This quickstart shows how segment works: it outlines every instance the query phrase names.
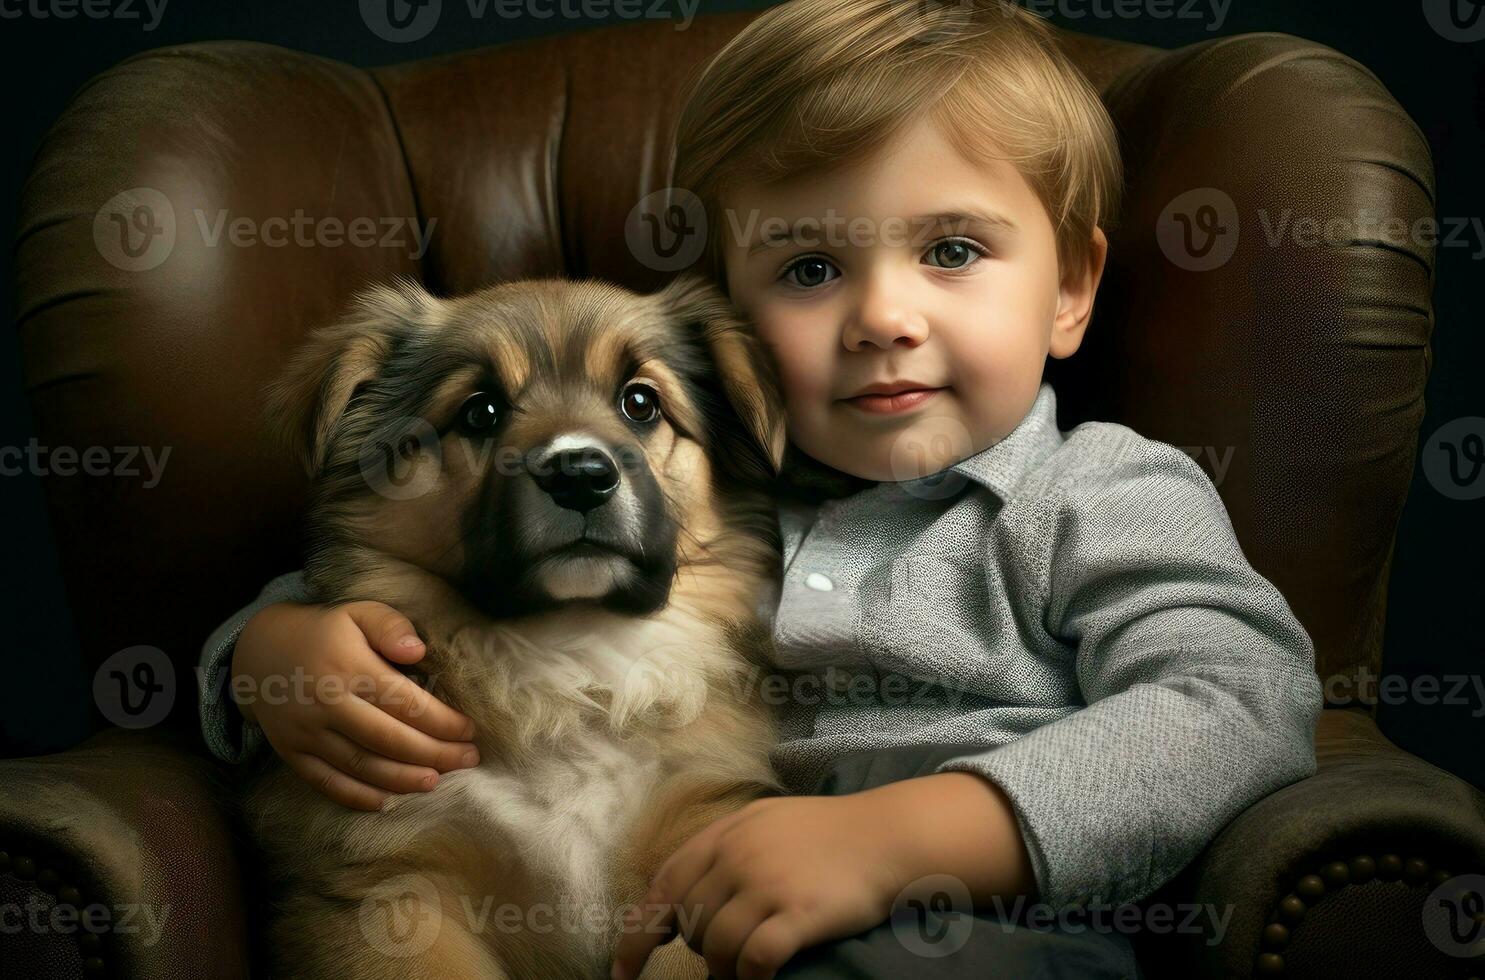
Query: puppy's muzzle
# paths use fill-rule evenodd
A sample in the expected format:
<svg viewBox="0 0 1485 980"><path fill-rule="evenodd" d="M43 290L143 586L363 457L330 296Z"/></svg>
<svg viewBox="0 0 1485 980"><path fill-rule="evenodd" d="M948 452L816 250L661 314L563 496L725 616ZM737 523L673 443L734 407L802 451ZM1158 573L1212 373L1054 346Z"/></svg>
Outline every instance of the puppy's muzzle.
<svg viewBox="0 0 1485 980"><path fill-rule="evenodd" d="M613 497L620 483L619 471L611 456L601 448L590 446L560 450L549 454L540 460L528 460L527 469L537 484L560 507L584 513L600 506Z"/></svg>

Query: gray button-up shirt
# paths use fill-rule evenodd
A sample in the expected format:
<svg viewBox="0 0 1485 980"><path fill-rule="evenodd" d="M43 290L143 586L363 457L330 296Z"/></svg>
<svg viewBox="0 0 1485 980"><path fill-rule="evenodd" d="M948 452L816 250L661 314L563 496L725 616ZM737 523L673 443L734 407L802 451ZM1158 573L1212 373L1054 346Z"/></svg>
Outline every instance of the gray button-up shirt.
<svg viewBox="0 0 1485 980"><path fill-rule="evenodd" d="M1184 453L1120 425L1093 421L1059 433L1052 387L1044 383L1027 417L1005 439L929 478L876 484L818 503L791 494L779 503L786 569L771 620L783 685L764 687L782 710L782 735L773 763L793 791L808 793L834 760L849 752L909 744L968 743L985 747L937 766L977 772L997 783L1012 801L1043 903L1137 902L1178 872L1236 815L1260 798L1315 771L1314 729L1323 703L1310 640L1279 592L1247 564L1212 481ZM223 760L239 761L259 749L261 732L242 723L224 694L232 644L251 615L271 601L309 601L299 572L277 578L208 640L202 658L202 726L209 748Z"/></svg>
<svg viewBox="0 0 1485 980"><path fill-rule="evenodd" d="M1247 563L1212 481L1186 454L1117 424L1090 422L1059 432L1053 388L1044 382L1027 417L1004 440L924 480L882 483L824 503L781 503L786 570L773 627L780 666L809 676L790 685L776 765L795 790L806 789L845 752L907 744L967 742L985 746L935 769L976 771L997 783L1012 801L1043 902L1059 907L1079 902L1140 900L1182 869L1233 817L1260 798L1315 771L1314 730L1323 703L1311 642L1281 594Z"/></svg>

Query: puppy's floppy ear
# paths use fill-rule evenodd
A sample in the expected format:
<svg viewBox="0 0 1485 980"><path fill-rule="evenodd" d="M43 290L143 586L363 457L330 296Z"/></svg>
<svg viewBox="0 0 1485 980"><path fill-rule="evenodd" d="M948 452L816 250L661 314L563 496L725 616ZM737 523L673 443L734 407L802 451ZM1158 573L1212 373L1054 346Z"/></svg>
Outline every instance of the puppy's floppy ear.
<svg viewBox="0 0 1485 980"><path fill-rule="evenodd" d="M674 279L657 294L665 308L699 338L717 368L719 387L747 434L748 448L767 468L769 478L779 473L787 441L781 391L773 365L764 347L746 320L714 284L699 274L686 273Z"/></svg>
<svg viewBox="0 0 1485 980"><path fill-rule="evenodd" d="M358 388L377 375L398 339L425 329L435 314L438 301L414 281L399 276L392 285L376 285L354 296L349 311L337 321L313 330L279 375L264 389L266 422L275 441L294 455L312 478L325 464L332 436Z"/></svg>

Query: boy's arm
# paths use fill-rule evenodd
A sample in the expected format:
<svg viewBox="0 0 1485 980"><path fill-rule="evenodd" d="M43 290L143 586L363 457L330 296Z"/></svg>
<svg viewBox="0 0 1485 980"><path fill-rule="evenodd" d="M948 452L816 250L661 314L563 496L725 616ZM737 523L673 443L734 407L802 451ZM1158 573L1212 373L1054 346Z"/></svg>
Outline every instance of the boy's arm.
<svg viewBox="0 0 1485 980"><path fill-rule="evenodd" d="M309 603L312 599L301 571L294 571L271 580L254 601L236 613L217 628L204 644L199 667L201 729L208 749L223 762L240 763L252 758L264 741L261 728L243 719L229 691L232 655L238 637L250 619L263 608L278 602Z"/></svg>
<svg viewBox="0 0 1485 980"><path fill-rule="evenodd" d="M1216 490L1202 470L1178 449L1131 434L1109 450L1096 480L1086 470L1045 496L1037 537L1042 548L1039 605L1046 631L1076 649L1076 675L1088 706L998 748L945 762L936 771L973 771L993 781L1012 802L1042 902L1054 907L1093 902L1121 903L1141 900L1185 867L1233 817L1265 795L1315 772L1314 730L1323 702L1311 641L1279 592L1246 562Z"/></svg>

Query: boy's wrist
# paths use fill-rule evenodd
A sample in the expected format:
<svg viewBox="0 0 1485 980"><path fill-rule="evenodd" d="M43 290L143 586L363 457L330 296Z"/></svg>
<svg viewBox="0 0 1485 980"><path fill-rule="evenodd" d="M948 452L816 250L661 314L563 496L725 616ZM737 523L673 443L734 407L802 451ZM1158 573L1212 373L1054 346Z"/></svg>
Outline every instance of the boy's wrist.
<svg viewBox="0 0 1485 980"><path fill-rule="evenodd" d="M257 699L250 693L257 690L256 676L248 663L242 663L241 656L255 641L255 634L264 627L265 623L277 615L281 607L290 605L286 603L274 603L262 608L252 615L239 633L229 657L227 684L227 700L232 703L245 722L257 725L252 703ZM249 680L241 686L249 696L241 697L237 679L241 675Z"/></svg>
<svg viewBox="0 0 1485 980"><path fill-rule="evenodd" d="M239 699L234 681L237 676L236 663L237 644L235 644L229 660L226 684L226 700L233 706L245 723L250 724L257 724L252 708L252 698Z"/></svg>
<svg viewBox="0 0 1485 980"><path fill-rule="evenodd" d="M975 772L947 771L894 782L853 795L872 798L869 804L880 819L885 866L890 869L891 901L914 881L935 874L949 874L963 881L976 908L989 908L996 897L1008 902L1022 896L1035 899L1036 882L1010 799L997 784Z"/></svg>

